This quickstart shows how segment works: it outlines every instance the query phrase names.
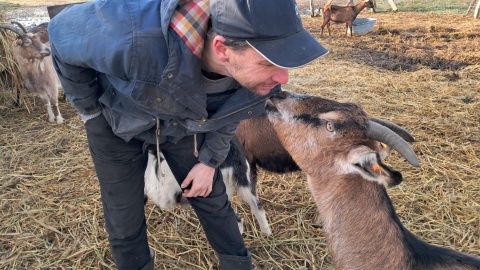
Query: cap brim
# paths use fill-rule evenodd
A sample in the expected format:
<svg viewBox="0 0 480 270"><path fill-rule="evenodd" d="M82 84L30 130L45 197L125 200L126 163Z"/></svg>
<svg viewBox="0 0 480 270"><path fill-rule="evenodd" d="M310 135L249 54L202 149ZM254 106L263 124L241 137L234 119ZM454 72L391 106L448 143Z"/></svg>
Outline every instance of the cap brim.
<svg viewBox="0 0 480 270"><path fill-rule="evenodd" d="M285 38L273 40L247 40L247 43L270 62L279 67L288 69L301 67L330 52L320 44L310 33L304 29L295 34Z"/></svg>

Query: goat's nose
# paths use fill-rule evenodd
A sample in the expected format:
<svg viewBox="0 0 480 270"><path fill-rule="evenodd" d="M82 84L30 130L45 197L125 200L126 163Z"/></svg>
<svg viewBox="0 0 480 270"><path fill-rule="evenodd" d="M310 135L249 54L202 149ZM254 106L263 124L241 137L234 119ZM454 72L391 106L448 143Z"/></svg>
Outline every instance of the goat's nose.
<svg viewBox="0 0 480 270"><path fill-rule="evenodd" d="M51 55L51 51L50 48L47 47L45 48L40 52L43 57L49 56Z"/></svg>
<svg viewBox="0 0 480 270"><path fill-rule="evenodd" d="M283 99L287 98L287 92L283 91L282 91L276 94L277 99L278 98Z"/></svg>
<svg viewBox="0 0 480 270"><path fill-rule="evenodd" d="M51 55L51 54L50 50L45 51L41 52L42 57L47 57Z"/></svg>

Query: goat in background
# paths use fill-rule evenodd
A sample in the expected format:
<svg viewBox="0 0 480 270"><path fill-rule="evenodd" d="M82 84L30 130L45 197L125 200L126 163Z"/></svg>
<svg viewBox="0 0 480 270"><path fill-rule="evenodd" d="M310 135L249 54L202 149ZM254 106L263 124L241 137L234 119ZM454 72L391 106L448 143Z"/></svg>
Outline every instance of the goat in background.
<svg viewBox="0 0 480 270"><path fill-rule="evenodd" d="M35 25L28 28L28 32L32 33L36 35L40 38L41 42L45 44L46 46L50 47L48 29L48 22L45 22L38 25ZM45 64L54 66L53 65L53 60L51 56L45 58ZM63 90L61 83L58 77L59 76L56 76L57 80L57 84L59 88L59 90L61 89ZM66 97L65 93L64 93L61 99L62 101L66 101Z"/></svg>
<svg viewBox="0 0 480 270"><path fill-rule="evenodd" d="M58 95L59 81L51 61L46 60L51 53L50 48L41 41L39 35L28 32L23 25L17 22L12 22L20 28L19 29L11 25L0 25L0 28L12 31L17 34L17 38L13 45L13 56L16 63L25 86L26 90L39 96L47 106L48 120L50 122L64 123L58 105ZM55 105L55 110L52 110L52 105Z"/></svg>
<svg viewBox="0 0 480 270"><path fill-rule="evenodd" d="M445 248L429 244L419 239L405 228L397 215L385 188L399 184L403 179L401 173L383 164L382 159L388 155L390 147L396 150L414 166L419 166L416 156L405 140L369 118L367 114L357 105L350 103L339 103L317 97L284 92L268 100L267 115L281 143L306 175L309 187L317 206L327 239L330 254L337 269L400 269L437 270L444 269L480 270L480 258Z"/></svg>
<svg viewBox="0 0 480 270"><path fill-rule="evenodd" d="M346 23L346 34L351 37L353 34L353 22L362 10L367 7L374 9L374 5L373 0L363 0L355 6L345 6L325 5L322 9L323 22L321 28L321 35L322 37L326 25L330 37L331 36L330 21L337 23Z"/></svg>

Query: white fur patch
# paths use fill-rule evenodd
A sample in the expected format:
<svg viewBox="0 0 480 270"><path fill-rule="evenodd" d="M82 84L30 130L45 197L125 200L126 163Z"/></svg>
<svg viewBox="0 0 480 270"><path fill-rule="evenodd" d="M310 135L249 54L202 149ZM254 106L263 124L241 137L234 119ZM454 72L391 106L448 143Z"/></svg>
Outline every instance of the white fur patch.
<svg viewBox="0 0 480 270"><path fill-rule="evenodd" d="M168 165L165 159L162 159L159 170L156 171L157 158L150 151L148 154L148 161L145 173L145 180L144 193L152 202L163 210L172 208L179 205L176 200L177 194L182 191ZM227 196L230 198L237 192L240 199L248 203L259 224L262 233L266 235L271 235L271 231L269 225L264 209L259 209L259 202L257 197L253 195L250 190L250 186L246 187L238 187L233 168L223 168L221 171L226 188ZM238 224L240 232L243 233L243 218ZM188 205L188 201L184 198L182 198L182 205ZM249 166L246 173L248 178L250 170Z"/></svg>

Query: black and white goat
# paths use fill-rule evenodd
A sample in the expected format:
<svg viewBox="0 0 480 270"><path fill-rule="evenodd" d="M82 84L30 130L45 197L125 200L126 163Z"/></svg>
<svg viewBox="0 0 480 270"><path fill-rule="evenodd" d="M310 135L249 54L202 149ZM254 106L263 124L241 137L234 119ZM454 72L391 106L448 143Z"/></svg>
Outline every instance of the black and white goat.
<svg viewBox="0 0 480 270"><path fill-rule="evenodd" d="M250 181L250 168L245 156L243 149L239 144L237 140L232 139L229 154L220 168L226 188L227 195L230 199L235 193L243 201L248 203L259 224L262 233L266 235L271 235L271 230L264 210L257 196L256 187L256 182ZM148 162L145 174L145 194L152 202L163 210L172 208L178 206L185 206L189 205L187 199L182 196L182 191L178 183L170 169L165 159L160 154L160 168L158 165L158 158L155 151L149 150L148 157ZM243 219L237 215L238 224L241 233L243 233Z"/></svg>
<svg viewBox="0 0 480 270"><path fill-rule="evenodd" d="M372 120L368 116L359 106L351 103L340 103L316 97L283 92L269 100L267 108L268 118L279 140L301 169L307 176L308 185L316 203L327 239L330 254L337 269L353 270L357 269L448 270L480 270L480 258L445 248L429 244L417 238L403 226L386 191L386 187L398 184L403 180L401 173L384 164L381 159L389 154L390 147L396 150L414 166L419 166L416 156L405 140L395 132Z"/></svg>

